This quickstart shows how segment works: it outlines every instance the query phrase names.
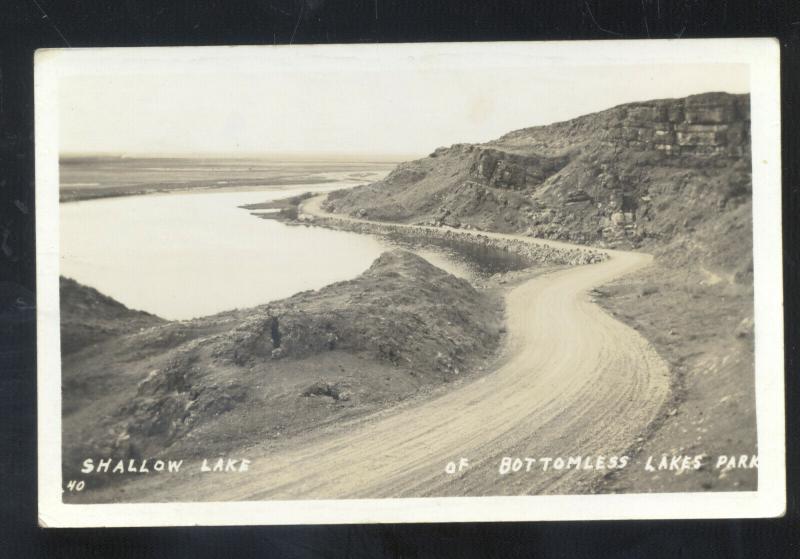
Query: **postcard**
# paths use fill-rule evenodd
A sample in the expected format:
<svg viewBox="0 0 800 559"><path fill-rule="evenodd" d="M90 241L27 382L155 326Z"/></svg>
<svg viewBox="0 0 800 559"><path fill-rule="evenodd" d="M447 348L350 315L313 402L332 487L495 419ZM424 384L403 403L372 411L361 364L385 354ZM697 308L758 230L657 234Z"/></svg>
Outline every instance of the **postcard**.
<svg viewBox="0 0 800 559"><path fill-rule="evenodd" d="M782 515L785 507L779 49L772 39L72 49L38 50L35 60L39 465L39 522L46 527L291 524L755 517Z"/></svg>

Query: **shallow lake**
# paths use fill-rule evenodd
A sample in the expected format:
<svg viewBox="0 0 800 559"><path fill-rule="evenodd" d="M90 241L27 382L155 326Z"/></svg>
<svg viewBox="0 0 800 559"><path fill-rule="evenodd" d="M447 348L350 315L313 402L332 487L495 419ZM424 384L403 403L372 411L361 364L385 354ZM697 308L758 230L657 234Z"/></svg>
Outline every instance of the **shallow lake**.
<svg viewBox="0 0 800 559"><path fill-rule="evenodd" d="M364 271L390 244L371 236L304 226L290 226L268 219L261 219L238 207L310 191L325 192L354 184L350 182L275 189L158 194L62 203L60 209L60 274L92 287L134 309L144 310L168 319L186 319L237 308L245 308L284 298L302 290L317 289L333 282L352 278ZM444 256L435 250L418 251L432 263L462 277L470 277L470 266Z"/></svg>

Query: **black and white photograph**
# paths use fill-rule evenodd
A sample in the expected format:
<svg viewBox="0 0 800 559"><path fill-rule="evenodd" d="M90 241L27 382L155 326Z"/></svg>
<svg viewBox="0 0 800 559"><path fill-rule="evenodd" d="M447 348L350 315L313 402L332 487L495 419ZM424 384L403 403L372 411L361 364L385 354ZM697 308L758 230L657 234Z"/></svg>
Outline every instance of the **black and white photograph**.
<svg viewBox="0 0 800 559"><path fill-rule="evenodd" d="M635 42L450 44L42 50L36 60L40 519L49 526L450 521L775 516L784 509L783 369L778 61L774 42L768 39Z"/></svg>

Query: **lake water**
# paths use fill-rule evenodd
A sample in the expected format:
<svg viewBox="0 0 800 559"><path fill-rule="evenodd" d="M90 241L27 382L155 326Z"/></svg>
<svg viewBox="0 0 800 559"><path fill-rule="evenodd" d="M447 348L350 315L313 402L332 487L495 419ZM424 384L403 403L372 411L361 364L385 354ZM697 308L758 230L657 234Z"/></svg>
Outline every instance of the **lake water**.
<svg viewBox="0 0 800 559"><path fill-rule="evenodd" d="M236 308L245 308L284 298L303 290L317 289L333 282L352 278L364 271L384 251L392 247L388 243L367 235L327 230L319 227L290 226L271 220L258 218L238 206L267 201L309 191L325 192L354 184L347 182L285 188L242 191L213 191L110 198L60 204L60 273L92 287L134 309L144 310L168 319L187 319ZM448 258L435 250L418 251L432 263L462 277L469 277L471 272L468 266Z"/></svg>

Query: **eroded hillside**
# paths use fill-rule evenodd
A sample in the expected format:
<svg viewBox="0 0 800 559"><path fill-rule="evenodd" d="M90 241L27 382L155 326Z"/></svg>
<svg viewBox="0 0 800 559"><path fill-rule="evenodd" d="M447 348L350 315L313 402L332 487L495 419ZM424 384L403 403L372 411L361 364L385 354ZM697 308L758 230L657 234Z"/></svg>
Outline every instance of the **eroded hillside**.
<svg viewBox="0 0 800 559"><path fill-rule="evenodd" d="M279 439L337 419L380 408L413 395L420 390L459 378L484 366L499 346L503 320L501 299L443 271L410 252L396 250L382 254L366 272L356 278L251 309L232 311L189 321L169 322L157 320L152 325L122 332L67 355L63 363L65 440L73 443L65 448L65 472L75 471L86 457L111 456L122 458L156 457L166 452L187 457L233 451L250 444ZM61 283L70 299L93 295L95 291L71 282ZM122 306L107 297L93 305L93 315L103 316ZM65 324L73 325L86 319L69 304L62 309Z"/></svg>
<svg viewBox="0 0 800 559"><path fill-rule="evenodd" d="M721 233L745 253L749 247L751 178L748 95L711 93L687 97L628 104L556 124L518 130L486 144L460 144L438 149L427 158L401 164L383 181L330 195L327 210L371 219L436 224L495 231L525 233L537 237L618 247L660 246L698 232L701 240L708 223L732 222L727 230L706 234L709 253L718 250L716 234Z"/></svg>

